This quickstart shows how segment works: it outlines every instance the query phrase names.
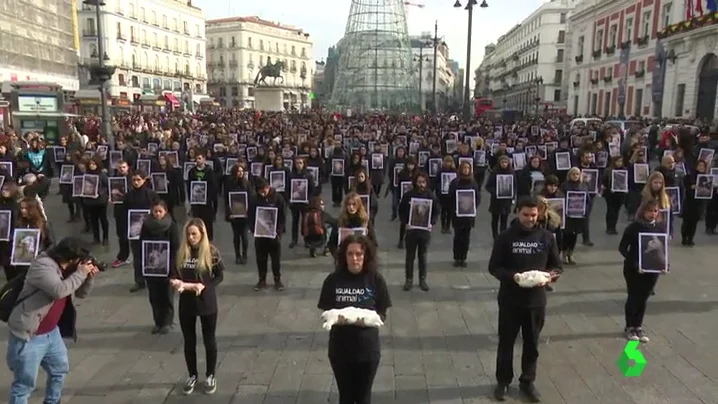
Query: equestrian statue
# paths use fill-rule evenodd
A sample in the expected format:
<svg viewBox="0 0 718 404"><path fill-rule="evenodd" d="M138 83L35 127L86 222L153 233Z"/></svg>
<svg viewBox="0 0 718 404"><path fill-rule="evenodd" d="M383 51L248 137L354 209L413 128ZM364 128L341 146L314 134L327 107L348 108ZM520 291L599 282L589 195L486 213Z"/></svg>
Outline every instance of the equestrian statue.
<svg viewBox="0 0 718 404"><path fill-rule="evenodd" d="M273 85L277 84L276 82L278 78L281 79L280 84L283 84L283 79L282 72L284 68L284 64L280 59L274 63L268 61L267 65L262 67L258 72L255 79L254 84L257 85L264 83L267 86L266 77L273 77Z"/></svg>

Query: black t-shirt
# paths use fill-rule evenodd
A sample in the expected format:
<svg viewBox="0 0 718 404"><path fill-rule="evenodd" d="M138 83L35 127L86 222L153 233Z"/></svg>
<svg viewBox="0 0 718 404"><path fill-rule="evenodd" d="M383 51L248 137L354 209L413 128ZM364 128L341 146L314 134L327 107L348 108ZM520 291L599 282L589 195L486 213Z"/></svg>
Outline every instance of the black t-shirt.
<svg viewBox="0 0 718 404"><path fill-rule="evenodd" d="M373 310L377 312L384 321L387 311L392 306L385 279L378 273L369 274L365 273L355 274L337 271L328 275L323 284L318 304L318 308L322 310L339 309L351 307ZM347 362L363 362L379 360L380 356L379 329L372 327L361 327L353 325L335 325L330 332L328 352L330 358Z"/></svg>
<svg viewBox="0 0 718 404"><path fill-rule="evenodd" d="M188 283L203 283L205 288L199 296L190 291L186 291L180 294L179 301L179 310L182 312L190 312L201 316L217 313L218 307L216 288L223 279L224 265L218 250L212 247L212 267L211 271L197 271L197 254L194 249L190 258L180 266L170 276Z"/></svg>

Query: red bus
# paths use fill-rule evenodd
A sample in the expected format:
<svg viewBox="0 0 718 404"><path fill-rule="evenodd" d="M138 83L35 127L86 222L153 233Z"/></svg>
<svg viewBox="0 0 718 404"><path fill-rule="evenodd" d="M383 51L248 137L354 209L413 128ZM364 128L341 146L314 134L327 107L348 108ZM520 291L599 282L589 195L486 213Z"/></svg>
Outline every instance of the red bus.
<svg viewBox="0 0 718 404"><path fill-rule="evenodd" d="M477 117L479 117L487 111L494 109L494 104L493 99L489 98L477 97L479 98L475 98L475 112Z"/></svg>

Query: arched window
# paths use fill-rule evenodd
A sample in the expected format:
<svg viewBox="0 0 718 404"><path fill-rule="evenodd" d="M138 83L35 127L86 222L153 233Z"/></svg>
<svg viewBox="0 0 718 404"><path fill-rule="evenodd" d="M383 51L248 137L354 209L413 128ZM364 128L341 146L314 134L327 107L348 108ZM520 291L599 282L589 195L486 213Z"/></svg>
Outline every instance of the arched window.
<svg viewBox="0 0 718 404"><path fill-rule="evenodd" d="M185 61L184 72L186 74L190 74L190 66L189 62Z"/></svg>
<svg viewBox="0 0 718 404"><path fill-rule="evenodd" d="M155 70L158 71L160 70L160 61L159 56L155 56L154 65Z"/></svg>
<svg viewBox="0 0 718 404"><path fill-rule="evenodd" d="M132 66L133 68L137 68L138 66L138 58L136 52L133 51L132 58L131 63L132 61Z"/></svg>

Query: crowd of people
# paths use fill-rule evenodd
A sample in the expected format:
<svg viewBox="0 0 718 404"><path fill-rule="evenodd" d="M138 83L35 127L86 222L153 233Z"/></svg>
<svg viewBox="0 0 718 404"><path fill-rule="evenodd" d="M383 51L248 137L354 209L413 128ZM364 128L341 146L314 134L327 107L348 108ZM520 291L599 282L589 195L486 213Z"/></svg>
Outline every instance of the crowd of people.
<svg viewBox="0 0 718 404"><path fill-rule="evenodd" d="M622 208L631 222L615 242L622 257L627 288L625 338L646 343L650 340L642 328L647 303L660 274L668 271L667 250L676 218L681 218L681 245L691 248L701 218L707 234L716 234L718 203L712 178L716 145L710 134L679 125L662 131L657 123L623 129L591 120L579 125L563 117L545 117L511 123L483 118L467 124L452 116L363 115L350 117L313 112L295 115L232 111L195 113L138 113L113 116L111 139L98 132L97 118L86 117L68 122L71 133L50 146L37 133L0 135L0 262L8 281L0 306L6 312L11 335L7 362L14 376L9 403L25 404L34 389L40 362L49 375L45 403L58 403L69 366L62 337L73 336L75 315L66 325L66 312L74 312L71 296L84 297L99 267L89 252L93 249L74 237L56 242L41 201L59 194L68 210L67 223L79 222L96 246L117 250L112 267L133 265L132 293L147 289L156 335L168 334L174 322L174 295L179 294L178 315L188 373L183 392L190 395L198 384L196 323L199 319L208 364L201 390L210 395L216 391L217 286L222 282L226 263L213 241L216 227L226 222L233 233L234 265L248 265L252 254L257 268L256 292L266 289L270 264L274 289L282 292L282 240L287 236L290 249L306 248L310 257L331 256L336 269L324 282L317 307L322 310L367 309L385 320L392 301L376 260L377 248L405 250L405 292L414 287L414 264L417 260L419 289L430 291L427 257L434 225L453 237L454 267L466 267L483 190L489 194L490 229L494 240L488 271L499 280L499 330L495 398L504 401L513 378L513 345L520 329L524 342L520 390L534 403L541 399L534 384L540 333L545 319L546 297L566 266L578 265L577 242L591 248L596 227L591 208L602 198L606 203L605 233L616 236ZM344 314L330 330L329 355L342 403L370 403L372 383L380 360L378 330L365 319ZM382 193L391 197L388 218L398 222L397 245L379 246L375 228ZM37 229L36 260L25 265L11 259L21 244L16 236L18 229ZM547 274L542 281L526 286L520 274L537 269ZM325 211L325 199L339 210L337 216ZM108 233L113 218L116 240ZM59 189L53 188L51 178L58 178Z"/></svg>

